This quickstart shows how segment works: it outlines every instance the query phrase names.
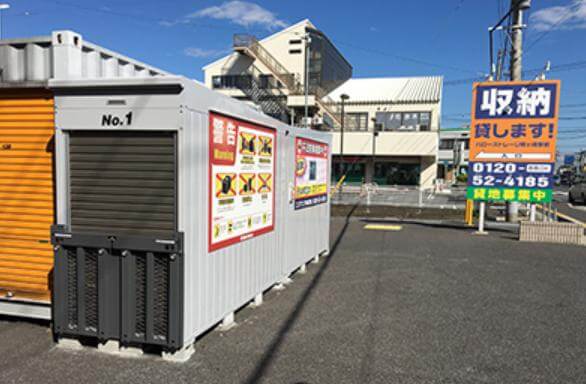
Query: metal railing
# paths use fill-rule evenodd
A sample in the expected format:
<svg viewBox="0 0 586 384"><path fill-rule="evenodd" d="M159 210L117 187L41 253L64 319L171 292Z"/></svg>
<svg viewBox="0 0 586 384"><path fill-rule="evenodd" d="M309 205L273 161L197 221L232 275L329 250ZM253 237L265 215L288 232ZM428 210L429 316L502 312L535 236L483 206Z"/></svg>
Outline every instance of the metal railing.
<svg viewBox="0 0 586 384"><path fill-rule="evenodd" d="M246 52L248 50L254 57L259 59L263 64L267 66L272 73L283 83L290 92L295 93L302 89L301 83L297 80L295 75L291 73L271 54L262 46L254 36L245 34L235 34L233 41L234 50Z"/></svg>
<svg viewBox="0 0 586 384"><path fill-rule="evenodd" d="M288 123L289 111L286 101L287 95L280 89L275 87L271 88L263 87L259 80L259 76L263 73L256 67L252 66L241 73L241 76L245 76L250 79L248 82L242 84L242 86L238 88L250 98L255 103L261 107L262 111L268 115L279 119Z"/></svg>
<svg viewBox="0 0 586 384"><path fill-rule="evenodd" d="M273 55L260 44L256 37L248 34L235 34L233 38L233 47L236 51L240 51L261 61L273 74L276 78L284 84L291 94L298 95L303 95L305 92L305 88L298 79L298 76L289 72ZM315 95L316 104L338 124L341 123L340 115L337 111L336 103L331 99L323 88L319 87L313 87L311 94Z"/></svg>

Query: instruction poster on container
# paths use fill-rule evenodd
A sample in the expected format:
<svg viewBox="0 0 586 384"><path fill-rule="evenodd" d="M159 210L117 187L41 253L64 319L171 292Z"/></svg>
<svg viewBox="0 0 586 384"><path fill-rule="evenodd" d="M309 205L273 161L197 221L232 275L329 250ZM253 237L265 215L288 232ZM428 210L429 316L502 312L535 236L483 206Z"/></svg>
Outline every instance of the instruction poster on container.
<svg viewBox="0 0 586 384"><path fill-rule="evenodd" d="M274 191L276 138L274 130L237 119L210 112L209 131L209 250L213 251L251 238L272 231L274 227L274 209L275 195Z"/></svg>
<svg viewBox="0 0 586 384"><path fill-rule="evenodd" d="M327 189L328 165L328 153L329 149L327 144L304 138L297 137L295 144L296 150L295 195L295 210L313 206L327 202L328 198Z"/></svg>

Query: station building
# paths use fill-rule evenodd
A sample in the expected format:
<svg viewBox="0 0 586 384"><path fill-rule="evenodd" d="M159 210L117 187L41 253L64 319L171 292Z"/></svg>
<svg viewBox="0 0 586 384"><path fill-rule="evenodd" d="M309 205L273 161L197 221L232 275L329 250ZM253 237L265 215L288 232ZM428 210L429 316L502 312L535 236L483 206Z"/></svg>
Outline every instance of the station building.
<svg viewBox="0 0 586 384"><path fill-rule="evenodd" d="M346 183L375 182L380 185L407 185L431 188L437 176L438 140L441 112L442 77L372 78L352 78L353 68L349 62L326 35L307 19L260 40L250 35L234 35L233 52L203 67L206 86L230 96L254 104L265 113L294 125L333 132L333 176L337 181L343 173L347 175ZM308 119L304 119L306 103Z"/></svg>

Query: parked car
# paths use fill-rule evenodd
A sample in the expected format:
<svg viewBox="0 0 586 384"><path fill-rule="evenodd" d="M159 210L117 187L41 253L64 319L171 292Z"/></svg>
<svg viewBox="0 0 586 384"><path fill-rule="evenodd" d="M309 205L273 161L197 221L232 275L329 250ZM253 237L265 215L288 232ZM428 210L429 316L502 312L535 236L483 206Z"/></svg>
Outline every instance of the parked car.
<svg viewBox="0 0 586 384"><path fill-rule="evenodd" d="M574 177L572 181L571 186L568 193L569 202L574 203L581 202L582 204L586 204L586 175L579 175Z"/></svg>

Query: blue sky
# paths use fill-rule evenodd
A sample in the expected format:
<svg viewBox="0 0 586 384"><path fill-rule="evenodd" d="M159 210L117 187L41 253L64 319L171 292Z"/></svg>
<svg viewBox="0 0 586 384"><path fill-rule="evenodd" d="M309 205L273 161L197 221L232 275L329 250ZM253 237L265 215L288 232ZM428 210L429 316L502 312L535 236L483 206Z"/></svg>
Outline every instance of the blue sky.
<svg viewBox="0 0 586 384"><path fill-rule="evenodd" d="M11 8L4 12L4 36L9 38L48 34L51 30L70 29L81 33L85 39L169 71L202 80L201 67L228 52L233 33L248 32L263 37L285 26L308 18L329 36L352 64L355 77L441 75L445 77L442 127L458 126L467 123L471 100L471 81L459 81L481 76L488 71L487 28L498 20L510 0L459 0L361 1L339 0L335 2L323 0L273 1L207 1L102 0L98 2L86 0L0 0L11 4ZM586 147L586 29L586 0L534 0L529 16L525 39L526 54L524 64L525 69L536 69L544 66L547 60L551 60L553 71L548 77L562 79L562 101L559 146L562 153ZM499 47L501 35L496 35L496 42ZM535 77L533 72L527 78Z"/></svg>

